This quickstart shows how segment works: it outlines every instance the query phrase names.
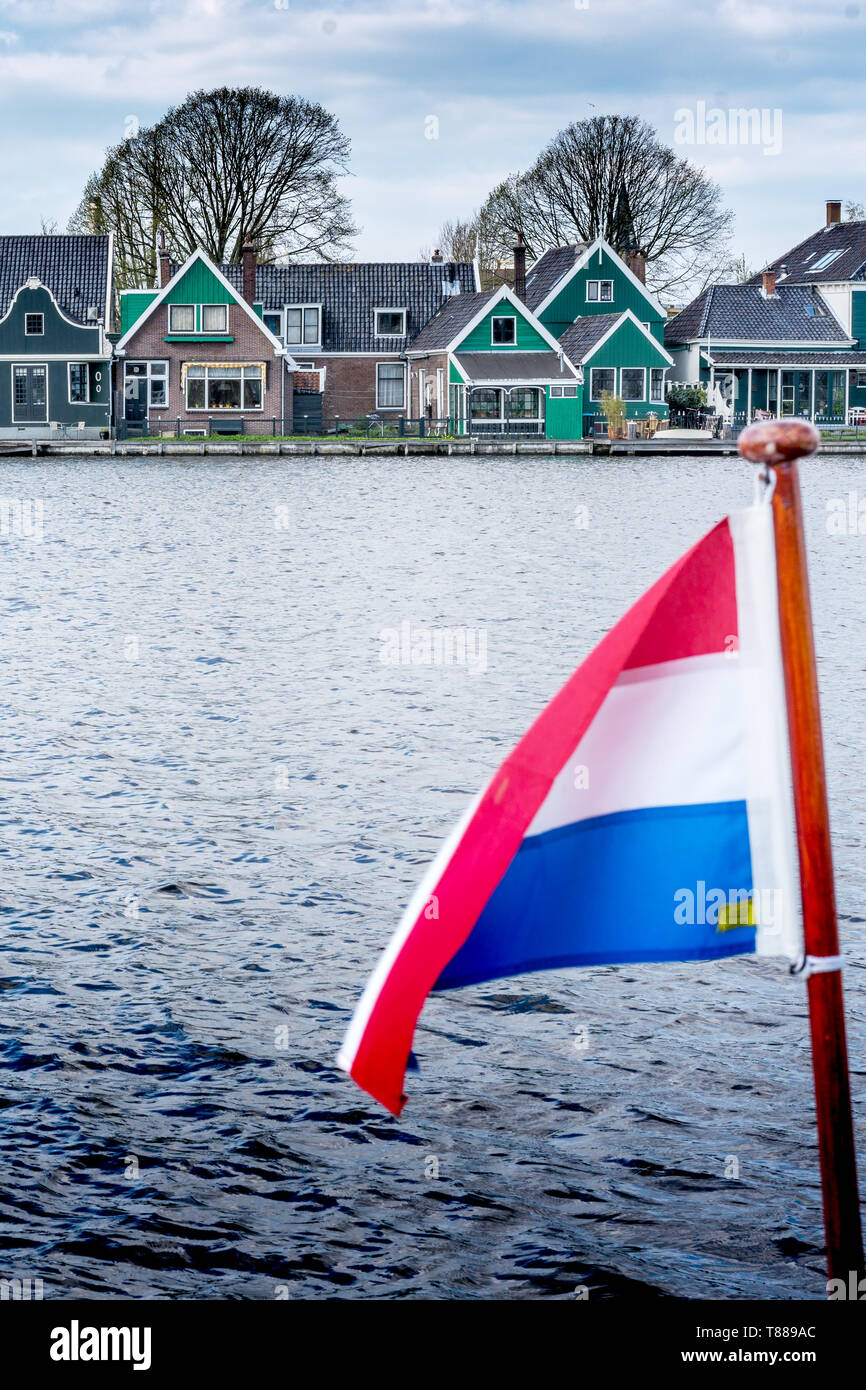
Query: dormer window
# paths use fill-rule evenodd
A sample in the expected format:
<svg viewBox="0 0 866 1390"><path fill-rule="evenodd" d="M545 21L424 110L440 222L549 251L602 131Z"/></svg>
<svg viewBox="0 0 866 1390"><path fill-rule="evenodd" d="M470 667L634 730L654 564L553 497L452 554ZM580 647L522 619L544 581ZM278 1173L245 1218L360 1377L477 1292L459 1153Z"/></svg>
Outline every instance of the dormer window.
<svg viewBox="0 0 866 1390"><path fill-rule="evenodd" d="M28 313L25 317L25 335L30 336L40 336L44 335L44 315L41 313Z"/></svg>
<svg viewBox="0 0 866 1390"><path fill-rule="evenodd" d="M169 309L169 333L194 333L196 325L195 305L186 305L170 304Z"/></svg>
<svg viewBox="0 0 866 1390"><path fill-rule="evenodd" d="M318 345L321 340L321 306L295 305L286 307L286 344L291 345Z"/></svg>
<svg viewBox="0 0 866 1390"><path fill-rule="evenodd" d="M491 321L492 325L492 345L516 345L516 316L494 316Z"/></svg>
<svg viewBox="0 0 866 1390"><path fill-rule="evenodd" d="M401 337L406 335L406 309L376 309L375 314L375 335L379 337L384 336Z"/></svg>

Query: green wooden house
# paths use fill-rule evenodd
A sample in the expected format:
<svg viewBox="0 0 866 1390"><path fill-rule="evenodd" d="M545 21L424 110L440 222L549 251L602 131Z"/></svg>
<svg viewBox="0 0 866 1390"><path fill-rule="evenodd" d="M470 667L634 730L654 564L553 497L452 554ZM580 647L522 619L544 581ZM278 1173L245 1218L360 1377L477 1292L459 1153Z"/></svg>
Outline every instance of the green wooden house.
<svg viewBox="0 0 866 1390"><path fill-rule="evenodd" d="M111 422L111 343L107 336L112 321L112 239L110 235L0 236L0 437L50 438L57 437L97 438L107 436Z"/></svg>

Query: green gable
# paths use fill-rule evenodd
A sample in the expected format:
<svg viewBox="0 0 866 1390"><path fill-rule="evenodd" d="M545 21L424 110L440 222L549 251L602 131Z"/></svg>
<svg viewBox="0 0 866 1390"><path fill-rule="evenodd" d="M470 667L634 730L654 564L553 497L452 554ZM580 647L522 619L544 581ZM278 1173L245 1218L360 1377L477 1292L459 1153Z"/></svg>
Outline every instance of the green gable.
<svg viewBox="0 0 866 1390"><path fill-rule="evenodd" d="M125 334L149 307L157 296L158 291L135 290L122 293L120 297L121 323L121 335Z"/></svg>
<svg viewBox="0 0 866 1390"><path fill-rule="evenodd" d="M663 342L664 320L642 292L629 277L619 257L600 248L592 253L588 264L573 276L538 317L548 330L558 338L579 317L590 314L620 312L630 309L639 321L649 324L650 330L659 342ZM609 280L613 282L613 301L587 300L587 282L591 280Z"/></svg>
<svg viewBox="0 0 866 1390"><path fill-rule="evenodd" d="M521 351L541 350L550 351L550 344L545 340L527 317L508 300L501 300L486 313L482 321L464 335L459 341L457 350L466 352L475 351ZM516 341L512 344L494 344L492 340L492 321L494 317L516 318Z"/></svg>
<svg viewBox="0 0 866 1390"><path fill-rule="evenodd" d="M237 302L235 296L202 260L198 259L181 275L175 279L165 296L164 302L168 304L229 304Z"/></svg>
<svg viewBox="0 0 866 1390"><path fill-rule="evenodd" d="M663 349L650 341L633 321L625 319L599 348L585 359L586 367L665 367L669 365Z"/></svg>

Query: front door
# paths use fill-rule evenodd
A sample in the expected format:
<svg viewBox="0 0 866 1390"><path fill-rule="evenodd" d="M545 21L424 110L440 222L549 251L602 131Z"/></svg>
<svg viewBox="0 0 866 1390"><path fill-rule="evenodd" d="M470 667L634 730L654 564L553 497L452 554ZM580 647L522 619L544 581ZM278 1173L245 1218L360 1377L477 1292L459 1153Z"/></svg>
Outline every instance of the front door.
<svg viewBox="0 0 866 1390"><path fill-rule="evenodd" d="M44 365L15 364L13 368L13 383L14 403L13 418L16 423L38 423L47 421L47 404L46 369Z"/></svg>
<svg viewBox="0 0 866 1390"><path fill-rule="evenodd" d="M148 370L146 362L134 363L127 362L125 366L124 383L124 414L127 422L139 424L144 422L148 415Z"/></svg>

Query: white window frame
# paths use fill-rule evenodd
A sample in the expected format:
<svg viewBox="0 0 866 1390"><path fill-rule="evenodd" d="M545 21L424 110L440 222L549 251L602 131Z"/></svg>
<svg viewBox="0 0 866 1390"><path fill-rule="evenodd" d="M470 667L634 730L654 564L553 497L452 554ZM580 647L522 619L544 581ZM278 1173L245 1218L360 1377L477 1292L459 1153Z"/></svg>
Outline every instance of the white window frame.
<svg viewBox="0 0 866 1390"><path fill-rule="evenodd" d="M577 398L577 384L565 384L563 385L553 385L550 389L551 399L557 399L563 398L572 399Z"/></svg>
<svg viewBox="0 0 866 1390"><path fill-rule="evenodd" d="M405 337L407 333L407 309L403 307L377 307L373 309L374 321L374 336L378 338L384 338ZM396 333L390 333L380 332L378 326L378 316L385 313L392 314L400 314L402 322L402 328Z"/></svg>
<svg viewBox="0 0 866 1390"><path fill-rule="evenodd" d="M613 279L588 279L586 282L586 302L597 303L614 303ZM610 298L604 298L602 294L602 286L606 285L610 286ZM590 295L590 286L596 286L597 293L594 297Z"/></svg>
<svg viewBox="0 0 866 1390"><path fill-rule="evenodd" d="M69 361L67 364L67 403L72 405L91 404L90 385L90 364L87 362L77 362ZM71 370L73 365L84 368L85 372L86 394L83 400L77 401L73 401L71 394Z"/></svg>
<svg viewBox="0 0 866 1390"><path fill-rule="evenodd" d="M665 404L665 375L666 369L656 367L650 369L650 391L649 400L651 404ZM653 377L657 372L660 376L660 384L661 394L657 397L653 395Z"/></svg>
<svg viewBox="0 0 866 1390"><path fill-rule="evenodd" d="M613 374L613 388L610 394L615 395L617 388L617 373L616 368L610 368L590 367L590 394L589 398L591 402L600 402L602 398L601 394L596 395L594 391L594 375L598 372L608 372Z"/></svg>
<svg viewBox="0 0 866 1390"><path fill-rule="evenodd" d="M275 318L279 321L276 329L269 330L276 333L274 334L281 339L283 338L285 325L284 314L283 310L263 310L262 321L267 328L267 318Z"/></svg>
<svg viewBox="0 0 866 1390"><path fill-rule="evenodd" d="M376 410L397 411L405 411L407 397L406 364L392 361L380 361L375 364L375 388ZM380 404L380 370L381 366L400 366L403 370L403 400L400 405L388 406Z"/></svg>
<svg viewBox="0 0 866 1390"><path fill-rule="evenodd" d="M49 367L47 362L33 362L29 361L23 362L19 360L10 364L11 379L11 398L12 422L37 425L47 423L50 419ZM45 373L46 411L44 420L38 421L17 421L15 414L15 367L34 368L43 368Z"/></svg>
<svg viewBox="0 0 866 1390"><path fill-rule="evenodd" d="M322 303L314 303L292 303L284 305L283 314L284 341L287 347L311 350L322 345ZM304 317L307 310L315 310L317 314L317 337L314 343L304 342ZM288 314L289 310L301 310L301 337L298 341L290 339L288 335Z"/></svg>
<svg viewBox="0 0 866 1390"><path fill-rule="evenodd" d="M126 398L125 391L126 367L144 365L147 369L145 376L147 383L147 406L148 414L153 410L167 410L169 406L169 376L170 370L169 359L124 359L123 381L124 385L123 397L124 403L124 420L126 416ZM163 405L153 404L151 382L154 375L165 382L165 401ZM153 366L165 366L165 373L152 373Z"/></svg>
<svg viewBox="0 0 866 1390"><path fill-rule="evenodd" d="M38 311L33 311L29 312L25 312L25 322L24 324L25 336L44 336L45 330L45 317L44 312ZM38 331L31 331L27 326L27 321L31 318L39 318L41 325Z"/></svg>
<svg viewBox="0 0 866 1390"><path fill-rule="evenodd" d="M491 346L496 347L500 347L517 346L517 315L493 314L491 317ZM514 325L514 333L512 341L509 343L496 342L494 335L494 322L511 321Z"/></svg>
<svg viewBox="0 0 866 1390"><path fill-rule="evenodd" d="M204 303L200 305L200 321L202 334L228 334L229 326L228 304L222 304ZM205 330L204 323L204 313L205 309L219 309L223 311L224 319L224 327L217 329L209 328Z"/></svg>
<svg viewBox="0 0 866 1390"><path fill-rule="evenodd" d="M646 403L647 397L647 368L630 367L628 368L620 368L619 375L619 395L625 404L637 404ZM630 397L627 401L623 394L622 385L623 373L626 371L640 371L642 374L642 393L638 398Z"/></svg>
<svg viewBox="0 0 866 1390"><path fill-rule="evenodd" d="M182 334L186 335L195 334L196 330L195 326L196 322L196 305L192 303L171 303L168 307L168 330L169 334ZM174 314L176 310L191 308L193 312L193 325L192 329L180 328L176 328L173 323Z"/></svg>
<svg viewBox="0 0 866 1390"><path fill-rule="evenodd" d="M187 365L200 366L204 365L204 378L190 378L188 369L187 372L183 400L184 407L187 413L206 414L217 416L254 412L263 412L265 407L266 381L266 370L261 370L261 403L257 406L245 406L244 401L244 371L246 367L259 367L260 363L244 362L239 367L241 388L239 406L209 407L208 400L209 365L193 363ZM205 404L201 407L191 407L188 402L188 387L191 379L205 381Z"/></svg>

